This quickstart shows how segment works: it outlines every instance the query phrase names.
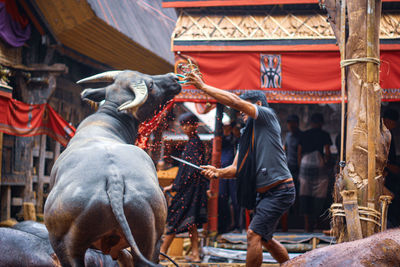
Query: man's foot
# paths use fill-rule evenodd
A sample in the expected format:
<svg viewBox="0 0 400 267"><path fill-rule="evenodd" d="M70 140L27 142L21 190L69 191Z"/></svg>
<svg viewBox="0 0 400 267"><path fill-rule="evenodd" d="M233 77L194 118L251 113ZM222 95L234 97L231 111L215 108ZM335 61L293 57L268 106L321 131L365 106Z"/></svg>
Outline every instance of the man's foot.
<svg viewBox="0 0 400 267"><path fill-rule="evenodd" d="M197 263L201 263L201 259L198 254L197 256L191 255L193 256L185 256L185 261L188 262Z"/></svg>

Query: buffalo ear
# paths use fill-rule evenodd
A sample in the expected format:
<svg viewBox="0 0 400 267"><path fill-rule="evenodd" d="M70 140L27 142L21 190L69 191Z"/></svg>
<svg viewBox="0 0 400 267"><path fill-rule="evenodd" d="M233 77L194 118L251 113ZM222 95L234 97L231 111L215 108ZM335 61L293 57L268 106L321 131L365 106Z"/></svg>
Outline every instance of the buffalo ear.
<svg viewBox="0 0 400 267"><path fill-rule="evenodd" d="M105 100L106 90L105 88L100 88L96 89L85 89L81 94L81 99L84 100L90 100L96 102L100 102L104 100Z"/></svg>

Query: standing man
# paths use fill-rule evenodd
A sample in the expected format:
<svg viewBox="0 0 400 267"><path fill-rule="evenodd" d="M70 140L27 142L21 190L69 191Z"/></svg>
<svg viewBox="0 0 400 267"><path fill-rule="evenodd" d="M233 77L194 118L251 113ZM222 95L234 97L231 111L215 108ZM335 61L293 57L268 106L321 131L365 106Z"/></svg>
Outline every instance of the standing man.
<svg viewBox="0 0 400 267"><path fill-rule="evenodd" d="M293 180L287 165L281 141L281 129L277 118L273 110L269 107L264 93L257 91L246 92L239 97L232 93L205 84L197 74L191 72L187 77L188 82L217 100L221 104L229 106L240 111L246 124L239 142L239 150L232 165L218 169L213 166L202 166L206 169L201 173L208 177L227 178L237 177L239 183L244 186L238 186L238 196L252 200L252 196L257 193L257 200L254 214L247 233L247 249L246 266L256 267L262 265L262 246L264 245L270 253L281 264L289 259L288 253L285 247L272 237L273 233L282 214L288 210L295 200L295 190ZM247 187L253 188L255 192L247 191L248 195L244 197L242 189Z"/></svg>
<svg viewBox="0 0 400 267"><path fill-rule="evenodd" d="M386 169L385 185L391 192L394 196L392 202L389 206L387 218L388 228L395 228L400 226L400 169L400 165L397 160L394 130L396 128L399 115L397 111L393 109L389 108L383 112L383 122L386 127L390 131L391 135L391 140Z"/></svg>
<svg viewBox="0 0 400 267"><path fill-rule="evenodd" d="M235 229L238 228L239 211L236 198L236 180L232 179L219 179L218 206L218 234L226 233ZM232 164L235 156L235 138L232 133L232 123L228 122L223 123L223 131L221 153L221 167L223 168L228 166Z"/></svg>
<svg viewBox="0 0 400 267"><path fill-rule="evenodd" d="M299 194L300 212L304 217L304 226L306 232L313 232L314 227L317 223L319 218L323 211L325 201L327 196L329 181L329 174L330 148L332 142L329 133L323 130L322 127L324 120L322 113L316 113L311 116L311 129L304 132L300 141L299 155L301 155L299 178Z"/></svg>

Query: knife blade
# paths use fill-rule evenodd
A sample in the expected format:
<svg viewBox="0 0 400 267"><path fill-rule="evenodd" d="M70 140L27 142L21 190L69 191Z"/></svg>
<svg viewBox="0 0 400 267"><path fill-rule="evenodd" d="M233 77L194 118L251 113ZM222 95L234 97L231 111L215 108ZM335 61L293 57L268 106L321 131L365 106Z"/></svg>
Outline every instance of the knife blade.
<svg viewBox="0 0 400 267"><path fill-rule="evenodd" d="M203 168L199 167L199 166L194 164L182 159L176 157L171 155L170 157L175 160L185 164L189 166L197 169L203 171L201 170L206 170ZM217 178L215 175L211 178L216 179L217 179Z"/></svg>
<svg viewBox="0 0 400 267"><path fill-rule="evenodd" d="M200 166L194 164L182 159L176 157L171 155L170 157L175 160L185 164L192 167L197 169L200 170L204 170L203 168L199 167Z"/></svg>

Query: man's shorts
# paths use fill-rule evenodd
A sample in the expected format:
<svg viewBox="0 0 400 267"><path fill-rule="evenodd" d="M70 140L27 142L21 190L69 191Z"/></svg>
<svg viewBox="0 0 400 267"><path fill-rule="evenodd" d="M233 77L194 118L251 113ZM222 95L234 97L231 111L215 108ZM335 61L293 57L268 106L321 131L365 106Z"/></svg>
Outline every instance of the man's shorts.
<svg viewBox="0 0 400 267"><path fill-rule="evenodd" d="M295 188L292 181L290 182L281 184L271 189L264 193L258 195L257 200L257 204L255 209L255 213L250 223L249 228L257 234L261 236L264 241L269 241L272 237L280 218L290 207L294 203L295 199Z"/></svg>

